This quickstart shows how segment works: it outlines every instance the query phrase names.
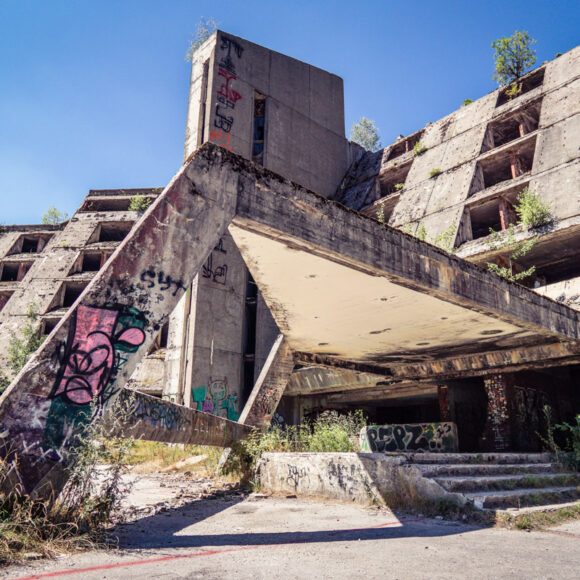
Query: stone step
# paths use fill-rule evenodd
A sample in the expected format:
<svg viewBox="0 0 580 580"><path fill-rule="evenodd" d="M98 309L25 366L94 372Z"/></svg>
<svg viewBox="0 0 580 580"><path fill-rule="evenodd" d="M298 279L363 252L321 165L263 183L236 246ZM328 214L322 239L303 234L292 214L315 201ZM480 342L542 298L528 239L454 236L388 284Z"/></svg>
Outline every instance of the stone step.
<svg viewBox="0 0 580 580"><path fill-rule="evenodd" d="M433 479L446 490L453 492L472 492L497 490L498 491L507 491L519 488L526 489L541 489L550 487L577 486L580 484L580 476L576 474L564 473L537 473L535 474L518 474L483 476L450 476L434 477Z"/></svg>
<svg viewBox="0 0 580 580"><path fill-rule="evenodd" d="M475 464L498 464L547 463L553 460L551 453L416 453L408 456L408 461L417 464L439 464L443 463L456 464L460 463Z"/></svg>
<svg viewBox="0 0 580 580"><path fill-rule="evenodd" d="M528 488L506 491L495 491L464 493L465 497L473 502L475 507L481 509L486 509L499 508L503 509L512 508L519 508L527 506L563 503L580 499L580 492L577 486L568 486L566 487Z"/></svg>
<svg viewBox="0 0 580 580"><path fill-rule="evenodd" d="M559 469L559 465L555 463L539 463L501 464L491 463L481 464L459 463L460 464L417 464L416 466L425 477L446 476L495 475L525 473L535 474L536 473L554 473Z"/></svg>

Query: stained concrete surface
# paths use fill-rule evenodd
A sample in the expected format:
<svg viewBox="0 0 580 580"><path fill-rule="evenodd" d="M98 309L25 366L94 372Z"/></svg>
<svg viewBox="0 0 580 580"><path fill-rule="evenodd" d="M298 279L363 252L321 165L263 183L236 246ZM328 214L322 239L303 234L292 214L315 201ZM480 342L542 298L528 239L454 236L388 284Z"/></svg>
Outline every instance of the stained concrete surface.
<svg viewBox="0 0 580 580"><path fill-rule="evenodd" d="M138 512L151 514L119 527L114 532L119 548L73 555L53 561L42 560L1 570L0 578L61 577L89 579L115 578L202 578L206 580L222 578L370 578L577 578L580 565L580 522L572 522L545 532L524 532L478 527L457 522L424 518L418 514L397 515L386 509L364 508L352 504L323 502L313 499L244 495L223 491L224 486L208 480L157 474L142 477L129 498ZM210 487L223 489L212 495L206 495Z"/></svg>

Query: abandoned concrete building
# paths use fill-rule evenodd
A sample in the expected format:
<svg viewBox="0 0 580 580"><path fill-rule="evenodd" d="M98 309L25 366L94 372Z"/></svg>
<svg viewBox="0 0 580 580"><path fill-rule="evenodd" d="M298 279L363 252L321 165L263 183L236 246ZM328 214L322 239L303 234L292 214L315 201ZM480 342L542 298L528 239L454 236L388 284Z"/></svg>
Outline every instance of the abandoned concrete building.
<svg viewBox="0 0 580 580"><path fill-rule="evenodd" d="M294 257L299 250L273 256L250 238L226 229L190 285L166 271L144 269L139 280L144 288L159 288L176 297L176 305L155 331L156 336L127 384L141 392L237 422L280 332L293 339L294 367L279 405L269 414L274 422L295 424L325 409L363 409L375 424L451 422L456 425L460 451L539 450L544 405L551 405L554 421L567 420L580 411L580 350L577 323L569 319L580 306L580 48L573 49L521 78L518 96L510 98L502 87L376 152L368 152L345 137L342 80L335 75L218 30L196 53L192 67L184 156L186 162L206 142L213 143L326 198L399 229L405 245L418 232L476 266L484 277L487 262L500 262L507 249L491 244L490 228L501 232L517 222L514 206L518 194L527 187L550 204L553 221L533 230L518 226L514 231L518 241L538 236L537 244L519 262L519 268L537 267L524 284L534 290L521 295L524 323L482 315L497 306L489 295L480 297L481 309L440 301L408 284L386 291L375 289L376 276L333 277L323 264L304 271ZM149 214L128 209L135 195L156 201L163 189L90 190L73 217L61 225L7 226L0 231L0 365L8 371L9 340L27 322L30 304L38 314L38 333L49 336L123 242ZM503 292L513 309L524 289L504 281ZM421 263L429 270L434 260L452 260L434 247ZM357 357L356 352L368 351L367 340L374 340L374 356ZM386 250L378 243L371 250L380 257ZM577 342L547 336L557 331ZM541 319L545 332L530 327ZM406 267L419 273L420 267L409 261ZM262 283L249 273L264 272ZM306 346L306 337L314 337L315 347Z"/></svg>

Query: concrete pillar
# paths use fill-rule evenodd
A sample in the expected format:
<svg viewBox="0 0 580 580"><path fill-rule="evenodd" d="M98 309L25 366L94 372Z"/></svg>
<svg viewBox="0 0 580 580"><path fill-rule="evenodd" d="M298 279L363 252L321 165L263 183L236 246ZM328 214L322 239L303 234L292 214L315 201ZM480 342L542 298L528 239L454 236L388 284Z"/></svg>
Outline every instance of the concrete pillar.
<svg viewBox="0 0 580 580"><path fill-rule="evenodd" d="M524 173L524 171L520 157L515 153L510 153L510 165L512 177L514 179Z"/></svg>
<svg viewBox="0 0 580 580"><path fill-rule="evenodd" d="M449 390L447 385L438 385L438 398L440 413L440 422L452 422L452 415L450 405Z"/></svg>
<svg viewBox="0 0 580 580"><path fill-rule="evenodd" d="M503 230L507 229L511 223L516 223L517 219L515 211L512 205L505 198L501 197L499 199L499 211L502 231Z"/></svg>
<svg viewBox="0 0 580 580"><path fill-rule="evenodd" d="M481 438L481 446L483 450L490 451L505 451L511 448L512 442L510 419L510 414L508 400L508 392L506 376L502 374L487 376L484 380L484 386L486 394L488 398L487 411L487 419L484 432Z"/></svg>

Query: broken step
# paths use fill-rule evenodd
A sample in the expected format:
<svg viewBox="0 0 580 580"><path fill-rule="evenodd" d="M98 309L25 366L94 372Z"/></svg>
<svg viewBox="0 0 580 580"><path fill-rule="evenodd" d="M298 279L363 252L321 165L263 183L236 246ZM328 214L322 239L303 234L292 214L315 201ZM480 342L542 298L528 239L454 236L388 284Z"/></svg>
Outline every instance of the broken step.
<svg viewBox="0 0 580 580"><path fill-rule="evenodd" d="M451 464L518 464L529 463L548 463L553 461L553 456L549 453L415 453L408 457L409 462L417 464L440 464L444 463Z"/></svg>
<svg viewBox="0 0 580 580"><path fill-rule="evenodd" d="M464 494L467 499L473 502L474 506L479 509L502 508L504 509L512 507L519 508L529 506L536 506L550 504L555 504L573 501L580 498L580 493L577 486L571 487L557 487L521 489L506 491L472 492Z"/></svg>
<svg viewBox="0 0 580 580"><path fill-rule="evenodd" d="M416 466L425 477L446 476L495 475L525 473L533 474L540 473L553 473L560 467L555 463L540 463L500 464L493 463L479 464L464 463L454 464L443 464L417 464Z"/></svg>
<svg viewBox="0 0 580 580"><path fill-rule="evenodd" d="M456 492L472 492L490 490L507 491L519 488L534 489L541 489L549 487L576 486L580 485L580 476L576 474L564 473L541 473L537 474L502 475L486 476L440 477L432 478L447 491Z"/></svg>

